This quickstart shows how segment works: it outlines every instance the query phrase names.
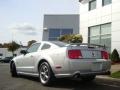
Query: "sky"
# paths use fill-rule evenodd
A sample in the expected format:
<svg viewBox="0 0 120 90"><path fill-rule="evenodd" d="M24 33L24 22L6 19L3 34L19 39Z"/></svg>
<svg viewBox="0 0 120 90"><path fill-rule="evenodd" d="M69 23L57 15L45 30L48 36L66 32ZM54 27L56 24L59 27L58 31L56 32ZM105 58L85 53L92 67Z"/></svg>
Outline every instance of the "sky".
<svg viewBox="0 0 120 90"><path fill-rule="evenodd" d="M41 41L43 24L43 20L44 14L79 14L79 4L78 0L0 0L0 43L11 42L13 40L14 40L19 43L20 42L22 42L22 44L28 44L26 43L30 40L34 40Z"/></svg>

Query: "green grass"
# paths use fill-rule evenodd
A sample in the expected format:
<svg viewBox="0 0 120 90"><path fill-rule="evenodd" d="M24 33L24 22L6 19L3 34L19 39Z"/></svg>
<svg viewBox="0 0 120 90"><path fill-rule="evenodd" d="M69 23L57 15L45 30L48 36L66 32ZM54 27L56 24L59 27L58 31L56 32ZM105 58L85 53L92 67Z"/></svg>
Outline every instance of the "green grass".
<svg viewBox="0 0 120 90"><path fill-rule="evenodd" d="M113 73L110 75L112 78L119 78L120 80L120 71L118 71Z"/></svg>

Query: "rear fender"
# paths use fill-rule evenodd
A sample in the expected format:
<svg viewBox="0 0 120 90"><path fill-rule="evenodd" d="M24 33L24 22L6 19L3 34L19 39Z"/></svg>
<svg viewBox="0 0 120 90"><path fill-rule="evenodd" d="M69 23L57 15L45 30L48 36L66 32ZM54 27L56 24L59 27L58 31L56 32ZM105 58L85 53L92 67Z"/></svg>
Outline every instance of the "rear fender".
<svg viewBox="0 0 120 90"><path fill-rule="evenodd" d="M41 59L40 57L37 63L36 61L35 68L37 70L34 70L38 72L39 64L42 60L46 61L46 63L47 61L50 66L54 74L55 69L54 68L54 63L51 57L47 56L44 57L44 55Z"/></svg>

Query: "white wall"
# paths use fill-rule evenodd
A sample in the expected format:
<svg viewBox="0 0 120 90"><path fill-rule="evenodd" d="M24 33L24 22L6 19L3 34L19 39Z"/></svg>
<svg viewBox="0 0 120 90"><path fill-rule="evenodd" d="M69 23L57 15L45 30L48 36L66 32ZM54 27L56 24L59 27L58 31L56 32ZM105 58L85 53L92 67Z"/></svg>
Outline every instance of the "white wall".
<svg viewBox="0 0 120 90"><path fill-rule="evenodd" d="M120 0L112 0L112 49L116 48L119 52L120 54Z"/></svg>
<svg viewBox="0 0 120 90"><path fill-rule="evenodd" d="M111 46L112 50L115 48L117 48L120 53L120 38L119 40L120 36L120 0L112 0L112 4L107 5L103 7L102 4L102 0L97 0L97 5L96 9L89 11L88 10L88 3L84 4L81 4L80 2L80 32L83 36L84 41L82 42L86 42L84 43L88 42L88 27L102 24L112 22L111 40L112 43L111 44L112 48Z"/></svg>

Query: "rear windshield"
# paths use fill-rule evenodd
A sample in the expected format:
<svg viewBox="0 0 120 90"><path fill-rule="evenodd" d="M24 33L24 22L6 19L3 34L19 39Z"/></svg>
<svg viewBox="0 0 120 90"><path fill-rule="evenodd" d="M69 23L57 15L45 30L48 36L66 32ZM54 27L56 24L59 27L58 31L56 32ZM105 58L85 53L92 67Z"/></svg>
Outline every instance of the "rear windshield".
<svg viewBox="0 0 120 90"><path fill-rule="evenodd" d="M60 47L63 47L67 45L68 44L63 42L57 41L52 41L50 42Z"/></svg>

